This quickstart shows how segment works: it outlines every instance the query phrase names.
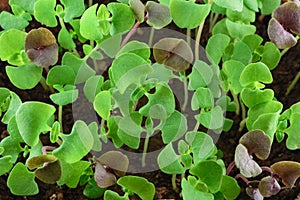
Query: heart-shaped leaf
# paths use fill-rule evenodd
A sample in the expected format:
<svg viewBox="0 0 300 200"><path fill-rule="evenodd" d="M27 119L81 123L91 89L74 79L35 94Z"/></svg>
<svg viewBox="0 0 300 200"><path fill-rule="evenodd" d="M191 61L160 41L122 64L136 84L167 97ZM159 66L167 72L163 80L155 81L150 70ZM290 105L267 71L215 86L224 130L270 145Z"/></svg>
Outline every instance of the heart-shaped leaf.
<svg viewBox="0 0 300 200"><path fill-rule="evenodd" d="M87 9L83 14L80 20L80 34L85 38L91 40L99 40L103 38L103 36L99 28L98 24L98 20L96 14L98 4L95 4ZM93 28L91 30L91 27L95 27Z"/></svg>
<svg viewBox="0 0 300 200"><path fill-rule="evenodd" d="M129 162L128 157L124 154L119 151L109 151L105 153L95 160L101 164L107 166L114 171L117 176L124 176L128 168Z"/></svg>
<svg viewBox="0 0 300 200"><path fill-rule="evenodd" d="M154 28L159 29L163 28L164 27L169 24L172 20L171 16L170 15L170 11L168 6L154 2L155 1L147 1L145 9L146 9L148 20L145 22Z"/></svg>
<svg viewBox="0 0 300 200"><path fill-rule="evenodd" d="M52 32L45 28L39 28L37 29L33 29L27 34L25 42L25 50L27 54L31 61L35 63L38 66L44 67L48 67L55 64L58 60L58 46L56 42L56 39Z"/></svg>
<svg viewBox="0 0 300 200"><path fill-rule="evenodd" d="M189 68L193 61L193 53L191 49L187 43L184 40L175 38L164 38L159 41L153 46L153 51L155 60L160 64L164 64L167 67L175 71L181 71L185 70Z"/></svg>
<svg viewBox="0 0 300 200"><path fill-rule="evenodd" d="M56 4L56 0L38 0L34 5L34 15L37 21L50 27L56 27L57 25L56 15L55 8Z"/></svg>
<svg viewBox="0 0 300 200"><path fill-rule="evenodd" d="M0 172L0 176L1 176L5 174L10 171L13 166L13 162L12 164L11 159L12 158L9 154L8 156L0 157L0 167L1 165ZM1 155L1 151L0 153Z"/></svg>
<svg viewBox="0 0 300 200"><path fill-rule="evenodd" d="M143 22L144 20L145 11L145 7L143 3L139 0L129 0L129 5L133 11L137 20L140 22Z"/></svg>
<svg viewBox="0 0 300 200"><path fill-rule="evenodd" d="M50 126L49 128L48 122L49 118L53 115L56 109L51 105L44 103L31 101L33 102L27 102L23 103L17 111L16 114L16 119L18 127L19 130L22 137L26 143L30 146L34 146L38 143L39 139L39 135L43 132L52 130Z"/></svg>
<svg viewBox="0 0 300 200"><path fill-rule="evenodd" d="M300 163L292 161L281 161L271 165L271 168L272 172L278 174L282 180L283 184L287 187L292 188L294 185L296 181L300 176Z"/></svg>
<svg viewBox="0 0 300 200"><path fill-rule="evenodd" d="M94 176L95 181L100 188L106 188L115 184L117 180L115 175L109 171L109 167L108 166L104 166L101 164L97 162L96 164Z"/></svg>
<svg viewBox="0 0 300 200"><path fill-rule="evenodd" d="M235 151L235 163L237 167L238 168L240 169L240 173L244 176L248 178L250 177L254 177L258 175L262 172L262 170L258 164L253 160L251 155L248 154L248 150L247 149L244 145L240 144L238 144Z"/></svg>
<svg viewBox="0 0 300 200"><path fill-rule="evenodd" d="M252 154L254 153L259 159L263 160L267 159L270 153L271 147L271 143L270 139L263 131L259 130L252 130L254 131L250 131L245 134L240 138L239 143L244 145L247 149L248 150L248 154Z"/></svg>
<svg viewBox="0 0 300 200"><path fill-rule="evenodd" d="M280 191L281 187L275 178L270 176L267 176L260 180L258 187L260 192L262 196L267 197L272 197L270 196L275 195Z"/></svg>
<svg viewBox="0 0 300 200"><path fill-rule="evenodd" d="M84 1L80 0L61 0L61 2L64 6L65 8L65 12L64 21L66 22L70 22L73 18L81 16L85 9Z"/></svg>

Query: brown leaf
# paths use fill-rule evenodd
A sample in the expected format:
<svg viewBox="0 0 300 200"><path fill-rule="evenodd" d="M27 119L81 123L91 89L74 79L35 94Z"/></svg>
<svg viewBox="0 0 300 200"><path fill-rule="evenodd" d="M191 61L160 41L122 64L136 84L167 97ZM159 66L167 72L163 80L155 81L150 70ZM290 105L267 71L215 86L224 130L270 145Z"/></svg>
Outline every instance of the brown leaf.
<svg viewBox="0 0 300 200"><path fill-rule="evenodd" d="M291 188L293 187L297 179L299 178L300 174L300 163L292 161L281 161L274 164L270 167L272 172L278 174L282 180L283 184L288 187Z"/></svg>

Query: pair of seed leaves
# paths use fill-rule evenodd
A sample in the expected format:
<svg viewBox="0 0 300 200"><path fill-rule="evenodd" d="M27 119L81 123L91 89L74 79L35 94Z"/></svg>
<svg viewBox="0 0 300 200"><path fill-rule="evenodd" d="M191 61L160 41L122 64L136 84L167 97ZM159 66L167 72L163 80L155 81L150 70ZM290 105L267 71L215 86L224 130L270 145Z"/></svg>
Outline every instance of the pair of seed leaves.
<svg viewBox="0 0 300 200"><path fill-rule="evenodd" d="M261 130L252 130L243 135L240 139L235 151L235 162L236 166L240 169L240 173L247 178L251 177L255 177L261 173L262 169L253 159L252 154L255 154L258 159L262 160L266 160L270 154L271 146L271 141L268 135L267 135ZM281 178L282 182L285 186L290 188L293 187L296 181L300 175L300 163L292 161L281 161L271 165L270 169L272 174L275 174ZM274 176L268 176L259 181L253 182L249 182L249 186L248 191L249 195L256 199L260 199L262 197L269 197L278 193L281 188Z"/></svg>
<svg viewBox="0 0 300 200"><path fill-rule="evenodd" d="M294 1L289 1L285 3L280 6L272 13L272 17L270 21L269 20L268 33L270 39L278 48L282 49L291 47L296 45L297 41L297 40L293 34L300 34L300 1L298 0L292 0Z"/></svg>

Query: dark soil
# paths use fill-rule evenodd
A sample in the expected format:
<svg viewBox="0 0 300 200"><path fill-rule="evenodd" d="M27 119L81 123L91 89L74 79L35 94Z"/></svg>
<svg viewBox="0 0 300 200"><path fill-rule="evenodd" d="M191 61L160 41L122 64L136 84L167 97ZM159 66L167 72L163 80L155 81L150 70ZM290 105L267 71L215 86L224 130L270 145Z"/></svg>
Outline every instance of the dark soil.
<svg viewBox="0 0 300 200"><path fill-rule="evenodd" d="M286 53L276 69L272 71L274 82L268 87L273 89L278 100L284 104L284 110L300 100L300 81L288 96L285 96L286 89L300 69L300 58L299 56L300 48L299 44ZM78 187L75 189L71 189L65 186L60 187L56 185L51 185L45 184L37 180L40 191L38 195L25 197L16 196L12 195L6 185L7 176L5 175L0 177L0 200L39 200L43 199L56 200L83 200L88 199L83 194L83 187ZM238 131L241 117L230 113L228 114L235 122L230 132L222 133L216 145L224 154L223 159L227 167L233 161L235 148L239 139L246 131L245 129L241 132ZM5 87L18 94L23 102L33 100L51 103L48 92L44 91L40 84L31 90L20 90L16 88L10 83L5 71L6 62L0 62L0 87ZM172 189L171 180L171 176L165 174L160 171L156 171L137 175L145 177L151 182L155 184L156 190L156 194L155 199L181 199L180 194ZM300 150L292 151L286 149L285 142L279 143L275 141L272 147L271 153L268 160L259 163L264 166L269 166L277 161L288 160L300 162ZM300 199L300 181L298 180L294 188L290 189L282 189L278 195L267 199L280 200L293 200ZM73 122L72 107L67 105L64 109L64 128L65 132L70 132ZM257 33L268 40L266 34L268 18L264 18L256 23L257 29ZM239 184L242 189L241 193L237 199L241 200L250 199L245 192L246 184L238 179ZM162 145L159 136L151 139L149 152L157 148L157 145ZM0 140L7 136L6 130L6 126L0 123ZM207 32L207 26L205 26L201 43L204 47L209 36ZM229 175L234 176L239 172L235 167ZM0 9L3 10L4 1L0 0ZM111 188L112 190L121 191L119 187L116 186ZM180 178L178 175L177 180L177 184L180 188ZM32 27L38 26L37 24L33 24Z"/></svg>

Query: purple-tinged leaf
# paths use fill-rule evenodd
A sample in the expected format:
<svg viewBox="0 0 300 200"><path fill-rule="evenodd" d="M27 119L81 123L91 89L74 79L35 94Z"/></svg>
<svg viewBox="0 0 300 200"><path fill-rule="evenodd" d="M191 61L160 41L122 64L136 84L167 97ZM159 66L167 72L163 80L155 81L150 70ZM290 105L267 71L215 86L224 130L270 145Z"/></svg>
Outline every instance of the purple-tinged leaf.
<svg viewBox="0 0 300 200"><path fill-rule="evenodd" d="M287 187L292 188L294 185L296 181L300 176L300 163L292 161L281 161L271 165L271 171L274 173L279 175L282 180L283 184Z"/></svg>
<svg viewBox="0 0 300 200"><path fill-rule="evenodd" d="M260 180L258 187L260 192L262 196L267 197L271 197L269 196L275 195L279 192L281 188L279 184L275 178L270 176L267 176Z"/></svg>

